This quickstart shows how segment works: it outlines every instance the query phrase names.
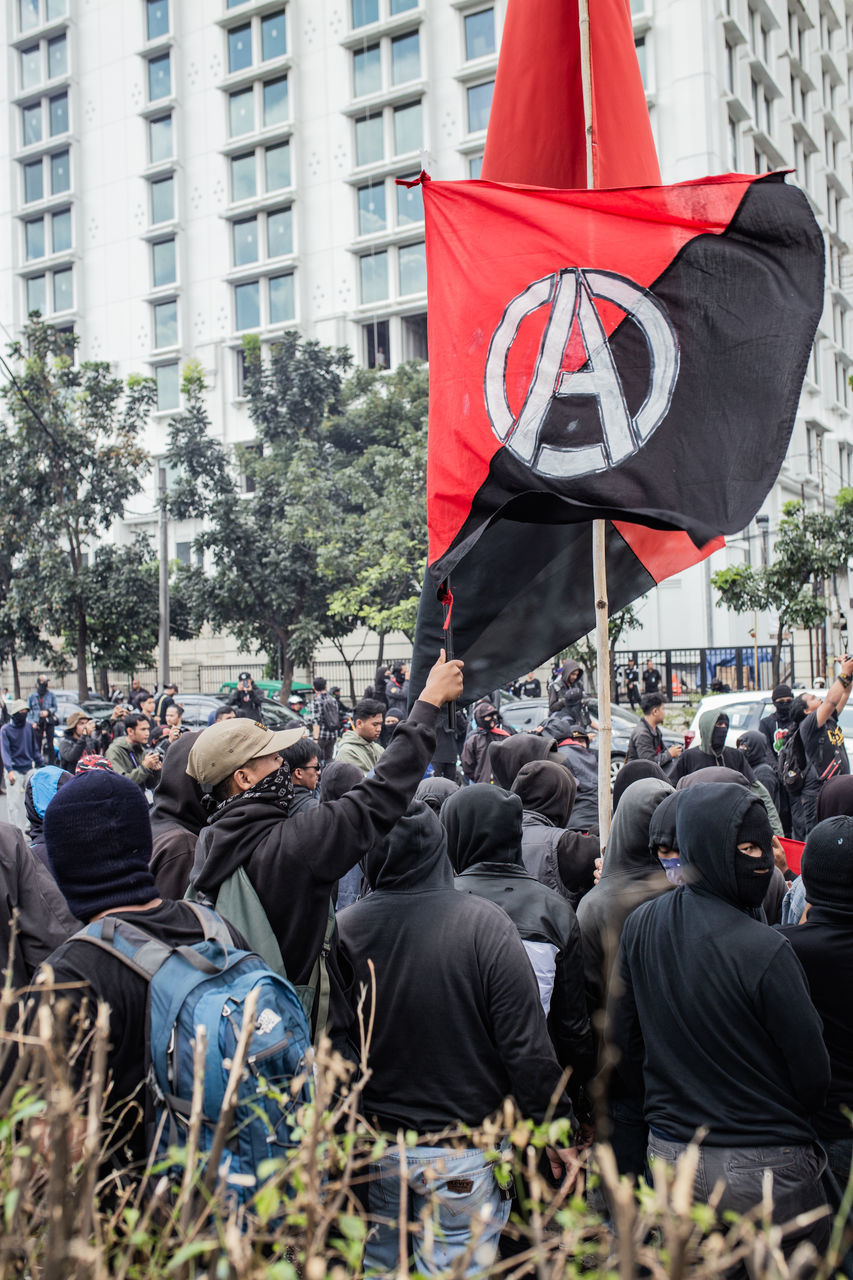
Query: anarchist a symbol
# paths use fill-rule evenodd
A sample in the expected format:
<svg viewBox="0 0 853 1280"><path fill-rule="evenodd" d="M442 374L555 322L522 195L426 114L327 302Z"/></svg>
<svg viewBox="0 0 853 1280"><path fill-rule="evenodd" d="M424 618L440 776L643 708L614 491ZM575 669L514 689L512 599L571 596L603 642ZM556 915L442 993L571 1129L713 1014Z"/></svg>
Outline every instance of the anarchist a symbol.
<svg viewBox="0 0 853 1280"><path fill-rule="evenodd" d="M575 478L611 469L639 450L666 417L678 377L679 353L675 331L662 305L632 280L612 272L568 267L532 283L509 303L492 337L485 369L485 396L487 411L495 434L520 461L540 475L556 479ZM615 361L594 298L614 303L641 330L649 350L650 380L646 398L635 415L630 412ZM553 400L582 396L596 398L602 427L602 441L580 445L547 443L541 439L544 422ZM523 319L551 304L533 376L517 418L510 406L506 388L506 375L509 353ZM587 358L582 368L572 372L562 369L565 352L576 324Z"/></svg>

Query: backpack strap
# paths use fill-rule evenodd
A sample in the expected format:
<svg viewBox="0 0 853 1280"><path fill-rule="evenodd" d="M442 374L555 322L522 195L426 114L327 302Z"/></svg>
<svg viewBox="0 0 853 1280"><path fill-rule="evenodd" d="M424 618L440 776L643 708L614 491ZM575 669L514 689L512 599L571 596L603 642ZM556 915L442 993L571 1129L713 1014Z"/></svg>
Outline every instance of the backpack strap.
<svg viewBox="0 0 853 1280"><path fill-rule="evenodd" d="M108 914L102 920L91 923L70 939L89 942L114 956L140 976L149 982L173 954L179 954L198 970L211 975L221 971L221 967L202 955L191 945L172 947L137 926ZM226 950L234 945L226 925L212 911L194 903L188 903L202 926L205 940L215 940ZM120 946L117 938L125 944Z"/></svg>

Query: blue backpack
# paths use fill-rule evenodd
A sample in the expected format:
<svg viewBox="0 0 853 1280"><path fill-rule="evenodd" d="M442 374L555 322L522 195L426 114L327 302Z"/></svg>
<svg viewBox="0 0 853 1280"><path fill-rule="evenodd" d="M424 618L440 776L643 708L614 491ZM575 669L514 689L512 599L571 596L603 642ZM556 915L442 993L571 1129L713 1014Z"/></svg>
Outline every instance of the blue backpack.
<svg viewBox="0 0 853 1280"><path fill-rule="evenodd" d="M235 948L226 924L215 912L196 903L187 903L202 924L204 940L189 946L171 947L133 924L109 915L91 924L74 936L108 951L149 982L147 1024L150 1149L156 1147L155 1160L164 1160L170 1148L186 1145L193 1087L193 1043L196 1027L204 1025L207 1035L200 1155L210 1152L242 1024L244 1004L250 992L258 990L258 1004L232 1126L227 1136L218 1172L240 1204L252 1198L259 1184L258 1170L263 1161L285 1156L293 1147L294 1110L311 1100L311 1072L305 1068L305 1056L312 1043L301 1001L289 981L271 970L257 954ZM295 1097L291 1093L291 1081L304 1072L306 1077Z"/></svg>

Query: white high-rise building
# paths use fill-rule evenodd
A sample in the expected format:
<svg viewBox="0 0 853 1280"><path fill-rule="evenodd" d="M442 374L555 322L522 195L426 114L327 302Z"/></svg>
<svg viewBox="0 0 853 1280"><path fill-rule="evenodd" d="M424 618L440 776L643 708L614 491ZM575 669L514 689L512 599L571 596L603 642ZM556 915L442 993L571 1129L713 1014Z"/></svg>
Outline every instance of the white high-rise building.
<svg viewBox="0 0 853 1280"><path fill-rule="evenodd" d="M7 124L0 145L0 319L8 334L17 333L33 308L79 334L81 359L110 359L119 373L150 372L157 378L158 404L147 444L153 455L163 452L167 417L180 403L180 364L195 357L206 372L212 429L227 443L247 442L254 435L242 393L241 338L248 331L267 339L292 326L328 344L350 344L359 360L372 366L427 354L424 231L419 190L394 185L425 167L445 180L478 176L507 0L43 0L5 0L6 71L0 89ZM852 0L711 0L631 0L635 35L664 182L722 172L793 168L826 234L826 305L788 457L766 506L770 540L784 500L803 494L812 505L850 482L853 451L847 344L853 293L850 254ZM659 588L643 606L644 631L632 638L641 646L748 643L745 622L714 608L707 574L719 563L762 554L761 530L755 525L723 553ZM116 536L156 529L153 476ZM173 525L169 554L188 560L194 525Z"/></svg>

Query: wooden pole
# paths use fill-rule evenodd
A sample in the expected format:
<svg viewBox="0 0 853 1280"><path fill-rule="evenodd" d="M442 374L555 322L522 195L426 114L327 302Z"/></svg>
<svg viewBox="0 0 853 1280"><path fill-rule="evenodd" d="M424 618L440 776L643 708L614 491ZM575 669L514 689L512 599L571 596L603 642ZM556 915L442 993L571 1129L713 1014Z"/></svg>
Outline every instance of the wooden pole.
<svg viewBox="0 0 853 1280"><path fill-rule="evenodd" d="M600 841L602 850L608 838L611 819L611 743L610 656L608 623L609 613L606 571L606 521L593 520L593 570L596 628L598 726L598 802ZM579 0L580 46L585 128L587 175L587 187L592 188L596 186L593 149L592 96L589 9L589 0Z"/></svg>

